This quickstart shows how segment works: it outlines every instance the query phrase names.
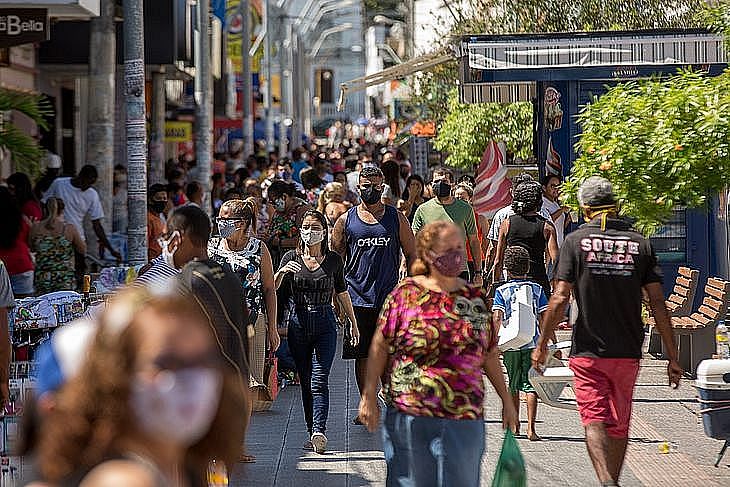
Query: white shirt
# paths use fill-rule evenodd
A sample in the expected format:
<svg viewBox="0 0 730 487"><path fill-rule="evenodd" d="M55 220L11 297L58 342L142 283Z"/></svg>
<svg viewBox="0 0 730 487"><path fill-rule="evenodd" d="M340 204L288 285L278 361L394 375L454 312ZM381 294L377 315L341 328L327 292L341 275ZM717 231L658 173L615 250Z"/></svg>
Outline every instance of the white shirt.
<svg viewBox="0 0 730 487"><path fill-rule="evenodd" d="M515 214L510 203L510 205L504 207L496 213L492 221L487 237L490 241L498 241L500 228L503 222L510 217ZM542 216L550 222L552 222L552 218L543 205L538 214Z"/></svg>
<svg viewBox="0 0 730 487"><path fill-rule="evenodd" d="M564 211L556 220L550 219L554 224L556 231L556 238L558 247L561 247L564 240L565 219L566 217ZM543 204L542 209L551 215L560 209L561 207L558 202L554 202L543 196Z"/></svg>
<svg viewBox="0 0 730 487"><path fill-rule="evenodd" d="M90 188L84 191L72 185L70 177L62 177L54 180L49 189L43 196L42 200L44 203L51 197L55 197L63 200L65 207L64 212L65 220L75 226L82 237L86 239L83 226L84 217L88 214L92 221L98 220L105 217L98 193L94 188Z"/></svg>

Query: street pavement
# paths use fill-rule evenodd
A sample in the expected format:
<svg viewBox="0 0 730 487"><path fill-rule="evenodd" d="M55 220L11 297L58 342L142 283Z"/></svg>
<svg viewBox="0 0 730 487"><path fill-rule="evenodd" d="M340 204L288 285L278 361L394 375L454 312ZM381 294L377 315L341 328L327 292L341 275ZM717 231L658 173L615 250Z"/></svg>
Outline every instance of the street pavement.
<svg viewBox="0 0 730 487"><path fill-rule="evenodd" d="M307 439L298 386L289 386L282 391L271 411L254 414L247 436L248 450L257 456L257 463L239 465L232 475L230 486L263 486L330 487L382 486L385 482L385 465L379 433L370 435L364 427L351 424L358 406L358 394L351 363L336 358L330 379L330 410L328 426L329 450L325 456L303 451L302 446ZM635 394L633 420L627 457L621 480L621 486L678 487L711 487L730 486L730 452L717 469L713 465L723 442L707 438L695 413L699 410L695 389L686 380L677 391L666 387L666 361L643 359ZM540 404L538 411L538 433L544 441L530 442L523 436L517 440L525 458L530 486L598 486L583 441L583 431L576 411L553 408ZM501 446L502 438L499 403L493 390L489 388L486 411L487 435L487 450L482 462L482 485L490 485ZM676 452L662 454L659 447L665 440L679 445ZM526 408L523 402L521 412L522 428L526 432Z"/></svg>

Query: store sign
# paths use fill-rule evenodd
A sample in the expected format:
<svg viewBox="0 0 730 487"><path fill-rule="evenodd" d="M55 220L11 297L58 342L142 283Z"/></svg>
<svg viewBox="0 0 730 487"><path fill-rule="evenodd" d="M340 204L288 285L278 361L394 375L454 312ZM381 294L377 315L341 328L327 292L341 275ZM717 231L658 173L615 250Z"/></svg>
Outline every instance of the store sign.
<svg viewBox="0 0 730 487"><path fill-rule="evenodd" d="M192 123L183 121L165 121L165 142L188 142L193 140Z"/></svg>
<svg viewBox="0 0 730 487"><path fill-rule="evenodd" d="M49 39L49 26L47 13L47 9L29 9L0 9L0 47L8 47L30 43L45 41Z"/></svg>

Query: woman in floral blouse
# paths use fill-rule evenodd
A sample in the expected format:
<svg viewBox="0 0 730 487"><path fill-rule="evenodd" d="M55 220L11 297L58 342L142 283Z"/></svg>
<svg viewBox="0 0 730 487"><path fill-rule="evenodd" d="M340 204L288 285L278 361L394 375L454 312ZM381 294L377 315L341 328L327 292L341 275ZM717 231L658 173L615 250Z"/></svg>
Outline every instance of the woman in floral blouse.
<svg viewBox="0 0 730 487"><path fill-rule="evenodd" d="M414 277L403 280L390 295L383 306L369 356L367 381L360 405L360 418L372 432L376 429L379 417L376 395L379 378L385 373L384 396L388 405L383 432L387 466L387 485L440 486L456 485L466 487L478 487L481 456L485 448L484 412L483 405L485 393L483 374L487 376L502 401L502 426L515 430L516 412L505 383L498 357L497 332L492 325L483 290L469 285L459 277L464 259L464 240L457 226L447 222L434 222L417 233L417 259L412 268ZM436 443L440 444L439 450L431 447Z"/></svg>
<svg viewBox="0 0 730 487"><path fill-rule="evenodd" d="M264 384L263 375L267 341L271 351L275 352L279 345L279 337L276 326L277 300L273 277L273 269L271 256L265 244L255 237L257 208L254 198L244 200L236 199L228 200L222 204L217 221L219 237L211 239L208 246L209 257L220 264L229 265L241 280L248 307L255 329L254 346L249 359L251 373L256 383Z"/></svg>

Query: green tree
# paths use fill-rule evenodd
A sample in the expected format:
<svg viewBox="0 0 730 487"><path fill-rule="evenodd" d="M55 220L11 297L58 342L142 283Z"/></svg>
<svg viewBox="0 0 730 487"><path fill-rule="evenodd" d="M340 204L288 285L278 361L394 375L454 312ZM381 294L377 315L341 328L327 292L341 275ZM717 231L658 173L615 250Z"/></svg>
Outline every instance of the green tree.
<svg viewBox="0 0 730 487"><path fill-rule="evenodd" d="M45 117L51 113L50 105L44 96L2 88L0 88L0 126L0 147L9 152L15 164L16 170L24 172L33 177L37 176L39 172L39 163L44 154L44 150L40 147L35 140L17 127L2 114L10 114L14 111L21 113L29 118L41 128L48 129Z"/></svg>
<svg viewBox="0 0 730 487"><path fill-rule="evenodd" d="M718 192L730 182L730 71L713 78L699 73L686 71L665 80L651 80L617 85L585 107L577 119L583 130L576 147L580 154L564 187L566 203L577 209L577 188L587 177L598 174L610 179L621 202L621 213L637 219L637 227L647 234L654 232L677 204L699 207L706 203L707 197Z"/></svg>
<svg viewBox="0 0 730 487"><path fill-rule="evenodd" d="M437 149L448 154L447 165L470 169L481 161L482 155L488 143L494 140L505 142L509 151L525 159L531 155L532 147L532 131L523 129L532 123L532 104L528 102L501 105L496 103L484 104L459 104L457 91L453 89L449 94L448 115L439 128L434 144Z"/></svg>

